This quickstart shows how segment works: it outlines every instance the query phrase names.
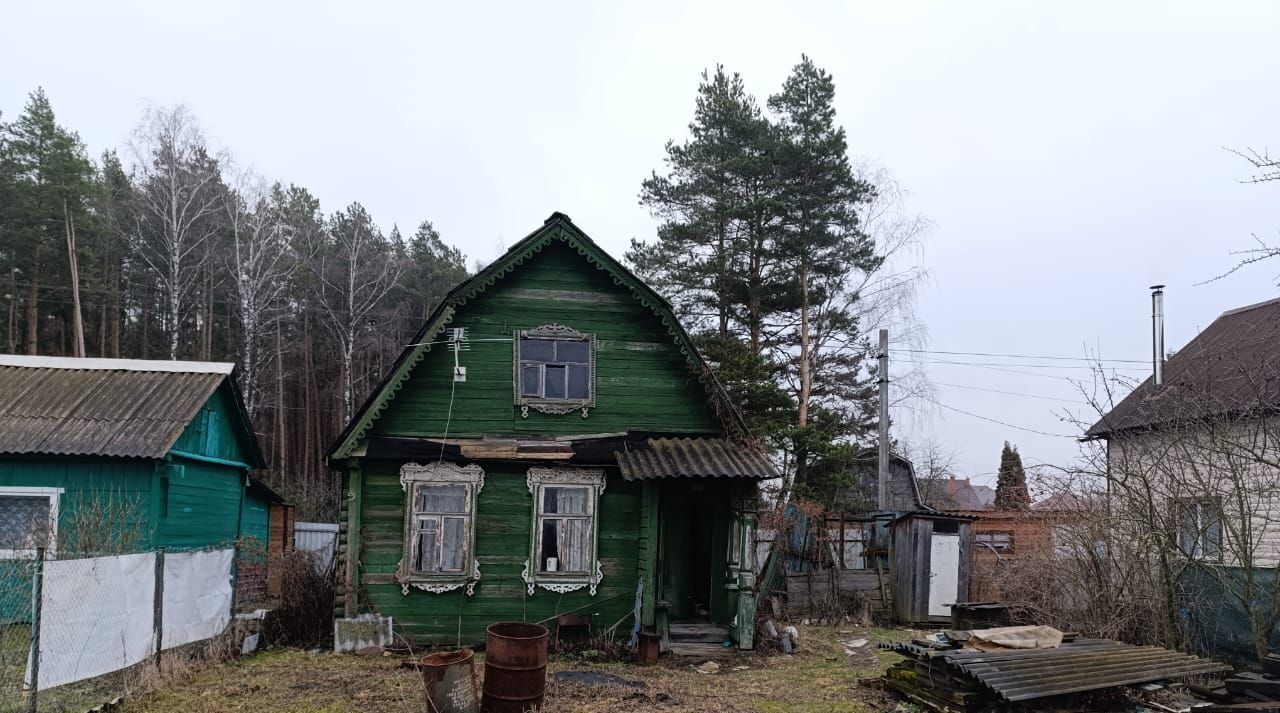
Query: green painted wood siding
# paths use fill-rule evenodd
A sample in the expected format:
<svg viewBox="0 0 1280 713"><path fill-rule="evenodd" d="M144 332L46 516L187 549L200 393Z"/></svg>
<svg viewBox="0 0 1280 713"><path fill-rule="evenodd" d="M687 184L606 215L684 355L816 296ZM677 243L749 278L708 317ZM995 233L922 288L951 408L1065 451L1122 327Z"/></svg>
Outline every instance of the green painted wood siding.
<svg viewBox="0 0 1280 713"><path fill-rule="evenodd" d="M162 510L157 520L156 546L171 549L188 549L227 544L235 540L239 531L245 476L242 469L175 457L170 465L162 469L167 480L167 507Z"/></svg>
<svg viewBox="0 0 1280 713"><path fill-rule="evenodd" d="M269 517L270 502L263 496L246 493L242 509L240 530L242 538L253 538L257 545L265 549L270 544Z"/></svg>
<svg viewBox="0 0 1280 713"><path fill-rule="evenodd" d="M662 322L651 311L566 244L554 242L459 310L448 326L467 328L471 346L459 359L467 369L466 383L452 383L453 354L443 345L433 346L372 428L369 434L393 436L441 436L447 423L450 437L476 437L486 434L520 434L557 435L630 431L720 433L721 425L708 408L706 392ZM558 323L596 336L596 406L585 419L578 412L554 416L530 410L526 419L514 404L514 358L513 331ZM452 419L448 417L451 392L453 397Z"/></svg>
<svg viewBox="0 0 1280 713"><path fill-rule="evenodd" d="M191 453L243 463L250 462L249 451L245 444L247 434L242 433L242 427L233 396L229 390L233 387L228 379L211 396L172 446L171 450Z"/></svg>
<svg viewBox="0 0 1280 713"><path fill-rule="evenodd" d="M484 642L484 627L496 621L513 620L540 621L588 605L584 613L592 615L597 631L612 626L632 611L637 581L642 488L640 484L622 481L616 474L610 476L599 503L598 556L605 576L593 598L586 588L561 595L539 588L529 596L521 576L530 545L533 501L526 485L527 464L485 463L485 482L478 501L476 551L482 578L469 598L462 589L436 595L411 588L406 596L392 578L404 552L403 533L406 496L399 483L399 462L364 460L360 499L361 572L364 582L360 605L393 617L402 632L423 643L463 644ZM629 620L618 629L629 629Z"/></svg>
<svg viewBox="0 0 1280 713"><path fill-rule="evenodd" d="M0 487L40 487L65 489L59 499L58 550L66 552L100 547L96 543L122 537L132 544L132 549L147 549L153 545L151 522L156 504L153 495L152 483L156 467L155 460L54 456L12 456L0 458ZM85 532L83 538L75 531L78 526L92 528L92 533Z"/></svg>

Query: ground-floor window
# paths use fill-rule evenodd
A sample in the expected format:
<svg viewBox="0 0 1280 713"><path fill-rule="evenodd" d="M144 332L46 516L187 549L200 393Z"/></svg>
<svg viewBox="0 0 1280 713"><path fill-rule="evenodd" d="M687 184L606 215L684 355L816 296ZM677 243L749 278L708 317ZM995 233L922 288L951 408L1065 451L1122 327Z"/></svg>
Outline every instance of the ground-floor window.
<svg viewBox="0 0 1280 713"><path fill-rule="evenodd" d="M533 499L532 541L530 547L530 559L525 569L524 578L531 594L536 585L559 593L588 587L593 595L601 576L601 569L596 557L598 499L605 486L604 472L598 469L534 467L530 469L527 482Z"/></svg>
<svg viewBox="0 0 1280 713"><path fill-rule="evenodd" d="M406 494L405 552L396 576L405 594L412 587L432 592L442 592L466 586L470 595L479 576L479 568L474 556L475 522L478 495L483 486L483 470L474 464L464 467L444 462L427 465L407 464L401 468L401 482Z"/></svg>
<svg viewBox="0 0 1280 713"><path fill-rule="evenodd" d="M1173 503L1174 527L1174 541L1179 550L1189 558L1212 562L1220 562L1222 558L1222 515L1220 500L1214 497L1176 498Z"/></svg>

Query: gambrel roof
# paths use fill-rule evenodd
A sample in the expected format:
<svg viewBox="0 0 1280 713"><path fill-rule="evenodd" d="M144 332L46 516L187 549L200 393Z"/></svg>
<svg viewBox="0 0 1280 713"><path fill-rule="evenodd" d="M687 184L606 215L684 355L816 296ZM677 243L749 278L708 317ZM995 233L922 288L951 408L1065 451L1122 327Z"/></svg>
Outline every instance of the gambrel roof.
<svg viewBox="0 0 1280 713"><path fill-rule="evenodd" d="M615 284L628 290L632 296L658 318L706 391L708 402L721 422L727 437L750 438L742 417L678 320L670 303L597 245L563 213L555 212L539 228L518 242L501 257L450 291L398 358L390 370L347 425L327 454L328 459L337 460L349 457L405 383L413 369L426 355L460 309L550 245L559 242L571 247L591 266L609 276Z"/></svg>

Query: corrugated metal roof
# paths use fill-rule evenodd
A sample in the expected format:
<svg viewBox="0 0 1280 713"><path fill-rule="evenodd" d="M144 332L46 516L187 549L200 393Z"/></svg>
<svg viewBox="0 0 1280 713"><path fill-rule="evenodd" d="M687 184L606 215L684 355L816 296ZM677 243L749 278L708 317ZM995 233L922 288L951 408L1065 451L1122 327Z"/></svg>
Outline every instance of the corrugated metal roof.
<svg viewBox="0 0 1280 713"><path fill-rule="evenodd" d="M1008 701L1015 702L1198 675L1228 672L1231 668L1222 663L1152 646L1140 646L1102 639L1078 639L1053 649L1015 650L991 652L955 650L936 651L912 645L902 645L890 647L916 657L929 659L931 668L937 669L940 661L970 677Z"/></svg>
<svg viewBox="0 0 1280 713"><path fill-rule="evenodd" d="M156 370L145 370L146 361L130 360L7 357L0 362L0 454L102 455L162 458L199 410L230 372L229 365L193 362L189 372L178 371L182 362L157 362Z"/></svg>
<svg viewBox="0 0 1280 713"><path fill-rule="evenodd" d="M1181 349L1168 358L1164 368L1165 385L1157 390L1150 376L1088 430L1087 437L1101 437L1119 431L1214 415L1245 413L1273 409L1280 404L1280 350L1275 348L1280 341L1280 300L1272 300L1225 312Z"/></svg>
<svg viewBox="0 0 1280 713"><path fill-rule="evenodd" d="M775 468L765 455L757 449L743 443L720 438L658 438L646 440L642 446L615 452L623 478L627 480L679 477L737 477L762 479L779 477Z"/></svg>

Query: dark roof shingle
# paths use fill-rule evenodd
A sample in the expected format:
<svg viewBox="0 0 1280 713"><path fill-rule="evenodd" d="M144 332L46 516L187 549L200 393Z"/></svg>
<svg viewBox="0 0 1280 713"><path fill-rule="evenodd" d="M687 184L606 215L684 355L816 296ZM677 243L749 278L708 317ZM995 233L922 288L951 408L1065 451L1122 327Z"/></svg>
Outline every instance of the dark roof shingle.
<svg viewBox="0 0 1280 713"><path fill-rule="evenodd" d="M1150 376L1088 430L1087 438L1104 437L1120 431L1157 426L1166 423L1228 414L1239 415L1280 407L1280 298L1225 312L1167 361L1164 369L1165 385L1157 390Z"/></svg>

